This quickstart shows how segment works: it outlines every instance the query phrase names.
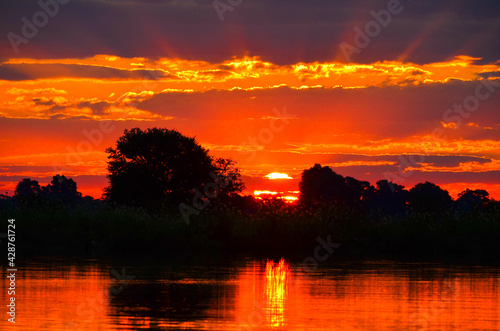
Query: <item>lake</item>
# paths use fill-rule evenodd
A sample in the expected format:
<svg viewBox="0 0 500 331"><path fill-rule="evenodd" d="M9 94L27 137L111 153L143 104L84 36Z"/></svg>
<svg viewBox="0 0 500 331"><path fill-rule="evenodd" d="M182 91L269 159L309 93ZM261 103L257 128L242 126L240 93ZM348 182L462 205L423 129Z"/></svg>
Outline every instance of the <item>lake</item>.
<svg viewBox="0 0 500 331"><path fill-rule="evenodd" d="M500 274L498 268L414 263L373 262L336 263L331 261L305 266L286 261L239 258L231 260L192 259L185 261L134 264L113 262L102 260L68 260L40 259L19 262L16 278L16 324L7 323L6 307L1 323L2 329L31 330L131 330L143 329L164 330L500 330ZM2 303L8 302L8 281L0 283ZM6 272L4 267L1 276L6 279Z"/></svg>

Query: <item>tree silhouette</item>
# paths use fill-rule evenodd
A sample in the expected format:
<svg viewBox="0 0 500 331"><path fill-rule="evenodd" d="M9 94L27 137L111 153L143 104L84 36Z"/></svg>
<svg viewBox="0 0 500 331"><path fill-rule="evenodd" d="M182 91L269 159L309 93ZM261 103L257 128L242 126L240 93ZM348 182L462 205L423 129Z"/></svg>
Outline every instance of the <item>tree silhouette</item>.
<svg viewBox="0 0 500 331"><path fill-rule="evenodd" d="M219 192L218 197L220 201L228 202L234 198L238 193L242 192L245 187L241 179L241 175L238 168L235 167L235 162L229 159L217 158L214 162L219 177L225 179L223 184L220 180L216 180L216 183L221 184L222 187Z"/></svg>
<svg viewBox="0 0 500 331"><path fill-rule="evenodd" d="M77 189L77 185L75 181L71 178L67 178L63 175L59 175L54 176L50 184L42 188L42 193L49 201L54 202L59 202L65 205L78 203L82 199L82 195Z"/></svg>
<svg viewBox="0 0 500 331"><path fill-rule="evenodd" d="M352 177L344 177L338 174L330 168L326 166L323 167L319 164L315 164L314 166L303 171L299 185L300 193L299 201L304 205L314 205L323 202L334 202L343 204L352 207L358 207L365 204L363 200L374 193L374 187L367 181L360 181Z"/></svg>
<svg viewBox="0 0 500 331"><path fill-rule="evenodd" d="M299 186L300 192L299 201L301 205L309 207L314 206L320 207L324 203L328 204L332 202L353 208L360 208L366 211L374 218L387 215L403 215L410 209L418 213L440 213L450 209L452 205L465 210L469 210L473 208L493 208L497 203L489 199L489 194L484 190L466 190L459 194L459 198L454 202L448 192L437 185L429 182L419 183L408 191L404 186L385 180L379 180L374 188L369 182L361 181L349 176L344 177L328 167L315 164L314 166L303 171Z"/></svg>
<svg viewBox="0 0 500 331"><path fill-rule="evenodd" d="M27 204L31 205L40 202L40 198L42 190L39 184L36 180L32 180L28 178L25 178L17 184L14 194L15 199L22 204Z"/></svg>
<svg viewBox="0 0 500 331"><path fill-rule="evenodd" d="M450 207L452 203L452 199L447 191L442 189L438 186L430 182L426 182L415 185L409 192L410 200L410 204L413 209L418 212L429 212L433 213L445 211Z"/></svg>
<svg viewBox="0 0 500 331"><path fill-rule="evenodd" d="M391 182L387 180L379 180L376 184L376 188L373 199L371 204L371 208L378 210L383 214L392 215L401 214L406 211L409 198L409 194L405 187L401 185Z"/></svg>
<svg viewBox="0 0 500 331"><path fill-rule="evenodd" d="M343 176L337 174L330 168L326 166L323 167L319 164L315 164L314 166L303 171L299 185L300 195L299 200L302 204L309 205L314 205L323 202L330 202L344 200L343 196L345 185L345 180Z"/></svg>
<svg viewBox="0 0 500 331"><path fill-rule="evenodd" d="M147 207L158 207L165 203L172 205L176 205L192 200L194 195L203 192L208 195L227 196L241 191L243 187L239 172L231 160L215 159L191 137L186 137L177 131L159 128L152 128L144 131L138 128L134 128L130 130L125 130L123 135L118 140L115 148L108 148L108 172L109 185L105 190L105 197L110 201L122 204L131 204ZM221 180L226 184L220 186Z"/></svg>
<svg viewBox="0 0 500 331"><path fill-rule="evenodd" d="M483 207L490 201L489 197L489 193L485 190L478 189L474 190L467 189L459 194L459 198L456 201L456 205L460 208L468 211L473 208L478 208Z"/></svg>
<svg viewBox="0 0 500 331"><path fill-rule="evenodd" d="M366 200L368 197L372 196L375 191L374 187L367 181L361 181L356 179L352 177L346 176L345 179L345 185L344 198L348 204L354 207L359 206L362 200Z"/></svg>
<svg viewBox="0 0 500 331"><path fill-rule="evenodd" d="M28 178L24 179L17 184L14 194L14 198L20 203L25 205L32 206L49 203L53 204L53 203L65 205L72 205L82 201L82 194L77 191L77 183L70 178L69 179L64 176L58 175L52 177L51 183L41 188L37 181Z"/></svg>

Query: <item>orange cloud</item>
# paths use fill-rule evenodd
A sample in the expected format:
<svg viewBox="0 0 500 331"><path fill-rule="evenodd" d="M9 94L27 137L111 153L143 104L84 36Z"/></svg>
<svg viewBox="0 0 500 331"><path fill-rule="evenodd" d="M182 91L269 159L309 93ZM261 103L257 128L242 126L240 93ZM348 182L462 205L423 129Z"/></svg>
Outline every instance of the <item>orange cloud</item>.
<svg viewBox="0 0 500 331"><path fill-rule="evenodd" d="M353 159L331 160L330 155L394 156L407 154L432 155L471 155L489 158L491 162L464 161L458 165L441 165L428 162L405 169L424 173L473 172L499 171L500 139L495 118L496 96L484 101L481 109L471 115L466 126L442 120L444 111L453 105L456 96L462 101L464 92L477 81L487 79L487 73L500 71L500 64L478 64L477 58L461 56L445 62L420 64L398 61L388 61L363 64L346 64L334 62L301 62L289 65L280 65L254 57L233 58L215 63L172 58L150 59L142 57L126 58L108 55L98 55L84 59L10 59L0 65L0 79L2 79L1 67L19 71L15 74L36 77L37 69L44 68L44 77L16 81L0 80L0 116L5 141L0 141L0 166L24 165L33 169L6 169L4 174L24 176L50 176L50 169L35 168L49 165L55 160L62 164L68 164L67 160L80 156L80 162L72 162L68 175L105 175L105 149L115 141L125 126L168 126L197 137L214 154L236 159L244 175L254 181L252 188L258 189L260 184L255 180L277 169L294 177L293 185L297 185L301 170L318 161L347 172L354 168L364 168L363 173L372 173L368 168L388 169L397 165L394 159ZM111 120L122 128L106 136L104 142L88 153L75 153L67 150L68 146L74 150L85 137L81 132L104 120ZM290 120L282 132L274 132L268 143L247 138L256 137L274 120ZM272 108L288 106L296 116L284 118L273 115ZM444 130L449 137L440 141L430 133L436 128ZM425 95L425 105L432 109L427 113L420 105L414 106L420 95ZM460 87L443 101L442 89ZM249 152L256 152L255 161L247 161ZM419 128L408 133L404 124ZM34 147L32 141L42 142ZM147 72L160 74L146 76Z"/></svg>

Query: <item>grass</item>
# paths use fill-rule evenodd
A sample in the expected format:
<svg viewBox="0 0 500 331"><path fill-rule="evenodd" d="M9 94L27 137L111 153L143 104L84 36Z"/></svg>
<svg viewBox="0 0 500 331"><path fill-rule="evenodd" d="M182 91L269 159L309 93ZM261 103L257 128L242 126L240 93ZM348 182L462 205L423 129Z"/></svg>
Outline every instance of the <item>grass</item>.
<svg viewBox="0 0 500 331"><path fill-rule="evenodd" d="M466 213L451 210L438 215L417 213L409 213L397 216L369 215L361 211L343 207L329 206L312 210L302 210L280 205L263 205L251 213L232 208L218 206L198 216L193 216L188 226L179 214L158 212L154 213L137 208L115 207L100 204L94 206L21 208L14 205L0 208L1 223L5 234L7 227L7 219L16 218L16 250L19 255L40 255L57 256L61 255L98 257L117 256L172 256L196 254L235 254L254 255L311 256L317 243L315 238L331 236L331 241L340 243L341 247L335 253L336 257L341 258L455 259L468 259L476 261L500 261L500 211L497 207L486 210L477 210Z"/></svg>

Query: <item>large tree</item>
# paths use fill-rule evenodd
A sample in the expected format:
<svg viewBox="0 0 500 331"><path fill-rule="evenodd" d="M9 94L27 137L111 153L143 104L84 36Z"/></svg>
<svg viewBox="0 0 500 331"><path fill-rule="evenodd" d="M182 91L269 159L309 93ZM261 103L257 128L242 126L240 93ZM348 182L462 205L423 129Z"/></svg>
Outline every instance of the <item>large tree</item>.
<svg viewBox="0 0 500 331"><path fill-rule="evenodd" d="M77 184L72 178L67 178L63 175L59 175L54 176L50 184L42 188L43 196L51 202L59 202L68 205L74 204L80 202L82 198L82 194L77 190Z"/></svg>
<svg viewBox="0 0 500 331"><path fill-rule="evenodd" d="M434 213L446 211L452 204L452 199L449 194L447 190L441 189L438 185L428 182L420 183L414 186L409 192L410 201L410 205L415 211L422 212L427 212Z"/></svg>
<svg viewBox="0 0 500 331"><path fill-rule="evenodd" d="M299 201L304 205L312 205L320 203L328 203L333 202L342 203L354 207L361 205L361 200L375 189L367 181L359 181L352 177L344 177L326 166L323 167L319 164L315 164L314 166L302 172L301 182L299 184L300 194Z"/></svg>
<svg viewBox="0 0 500 331"><path fill-rule="evenodd" d="M371 198L371 205L372 209L379 210L382 214L386 214L393 215L402 214L406 211L409 198L409 193L404 186L392 182L384 179L376 182L376 188L374 194Z"/></svg>
<svg viewBox="0 0 500 331"><path fill-rule="evenodd" d="M460 208L468 211L473 208L479 208L484 207L490 202L489 193L485 190L475 189L477 190L471 190L467 188L464 192L459 193L459 197L456 201L456 205Z"/></svg>
<svg viewBox="0 0 500 331"><path fill-rule="evenodd" d="M41 193L41 188L39 184L36 180L32 180L28 178L25 178L17 184L14 194L15 199L20 203L30 205L39 202Z"/></svg>
<svg viewBox="0 0 500 331"><path fill-rule="evenodd" d="M325 202L331 202L343 200L343 193L345 185L345 181L344 177L336 173L330 168L325 166L323 167L319 164L315 164L314 166L303 171L299 185L300 194L299 199L300 203L306 205L312 205Z"/></svg>
<svg viewBox="0 0 500 331"><path fill-rule="evenodd" d="M54 203L66 205L70 205L78 203L82 201L82 194L78 191L76 182L72 179L59 174L54 176L53 177L51 183L41 188L37 181L28 178L24 179L17 184L14 196L17 201L26 205L37 205L41 204Z"/></svg>
<svg viewBox="0 0 500 331"><path fill-rule="evenodd" d="M175 205L191 201L196 194L205 194L218 197L230 195L241 191L243 187L238 170L232 161L224 159L216 159L197 143L194 137L188 137L175 130L160 128L154 128L143 130L134 128L126 131L116 142L116 147L107 149L108 157L109 185L105 191L105 196L108 200L121 204L131 204L147 207L156 207L164 204Z"/></svg>

